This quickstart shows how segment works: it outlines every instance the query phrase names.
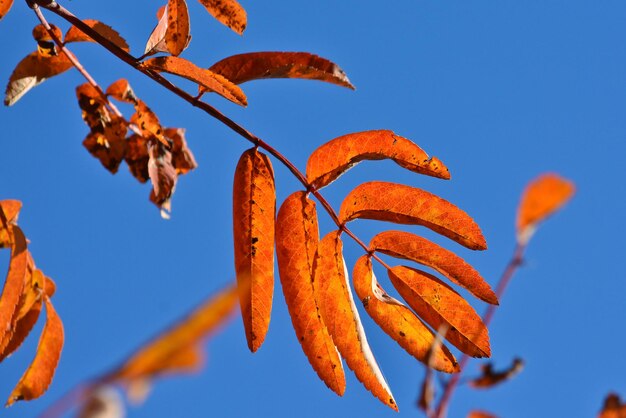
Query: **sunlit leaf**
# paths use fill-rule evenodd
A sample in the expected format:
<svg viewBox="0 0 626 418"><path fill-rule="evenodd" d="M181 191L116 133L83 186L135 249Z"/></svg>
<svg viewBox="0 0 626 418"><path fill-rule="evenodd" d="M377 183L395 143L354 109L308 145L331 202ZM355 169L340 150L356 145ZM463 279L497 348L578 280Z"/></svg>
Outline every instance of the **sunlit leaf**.
<svg viewBox="0 0 626 418"><path fill-rule="evenodd" d="M359 218L385 221L403 224L411 224L422 225L459 243L471 249L480 250L486 249L486 242L479 227L469 215L451 203L435 195L420 189L393 183L375 181L362 184L353 189L341 204L339 219L343 223Z"/></svg>
<svg viewBox="0 0 626 418"><path fill-rule="evenodd" d="M177 174L185 174L198 167L192 152L188 147L185 138L185 129L181 128L166 128L163 135L171 141L172 164L176 170Z"/></svg>
<svg viewBox="0 0 626 418"><path fill-rule="evenodd" d="M38 24L40 25L35 26L32 32L33 38L37 41L38 49L39 54L44 57L48 57L58 55L58 50L54 38L50 34L50 33L43 24ZM60 41L63 35L61 29L56 26L51 24L49 25L51 32L55 35L56 39Z"/></svg>
<svg viewBox="0 0 626 418"><path fill-rule="evenodd" d="M142 100L138 100L135 106L135 112L131 117L130 122L138 127L144 137L148 139L153 138L160 142L162 144L168 147L170 146L169 142L164 138L163 129L157 116Z"/></svg>
<svg viewBox="0 0 626 418"><path fill-rule="evenodd" d="M16 322L15 329L3 350L0 350L0 361L9 356L18 349L32 330L38 319L41 311L43 302L41 298L39 298L26 314Z"/></svg>
<svg viewBox="0 0 626 418"><path fill-rule="evenodd" d="M9 11L13 3L13 0L0 0L0 21Z"/></svg>
<svg viewBox="0 0 626 418"><path fill-rule="evenodd" d="M488 412L475 410L476 411L471 411L467 416L467 418L497 418L496 416Z"/></svg>
<svg viewBox="0 0 626 418"><path fill-rule="evenodd" d="M189 14L185 0L168 0L167 11L167 16L168 20L167 29L165 35L165 42L167 49L172 55L177 56L186 48L190 40L190 33Z"/></svg>
<svg viewBox="0 0 626 418"><path fill-rule="evenodd" d="M434 369L448 373L458 372L459 368L455 358L446 347L442 345L435 349L429 360L429 354L436 340L435 334L408 308L404 304L388 295L379 285L373 272L371 262L368 256L363 256L358 259L353 271L353 281L356 292L365 309L372 319L393 339L410 354L423 363L428 364Z"/></svg>
<svg viewBox="0 0 626 418"><path fill-rule="evenodd" d="M314 296L313 277L313 267L319 239L318 223L315 203L306 197L306 192L295 192L286 199L279 210L276 222L276 248L281 284L294 329L304 352L313 368L330 389L341 396L345 390L345 378L339 354L322 319Z"/></svg>
<svg viewBox="0 0 626 418"><path fill-rule="evenodd" d="M604 404L602 409L598 415L598 418L626 418L626 403L622 402L618 394L613 393L609 393L605 399Z"/></svg>
<svg viewBox="0 0 626 418"><path fill-rule="evenodd" d="M245 11L241 5L235 0L198 0L207 10L211 14L219 21L230 28L237 33L242 34L246 27L247 23L247 16Z"/></svg>
<svg viewBox="0 0 626 418"><path fill-rule="evenodd" d="M254 352L262 345L269 326L273 298L274 276L274 251L276 200L273 168L267 156L253 148L243 153L236 167L233 188L233 226L235 267L240 296L240 302L245 331L249 349Z"/></svg>
<svg viewBox="0 0 626 418"><path fill-rule="evenodd" d="M319 243L314 268L314 289L320 312L334 343L349 367L368 390L382 402L393 409L398 410L395 400L370 348L350 289L348 275L343 256L343 245L340 239L339 231L333 231L326 235Z"/></svg>
<svg viewBox="0 0 626 418"><path fill-rule="evenodd" d="M109 26L97 20L86 19L82 21L93 30L126 52L130 51L128 44L120 35L120 34ZM66 33L64 43L78 42L97 42L73 25Z"/></svg>
<svg viewBox="0 0 626 418"><path fill-rule="evenodd" d="M18 305L24 288L25 278L28 268L28 255L26 239L21 229L15 225L11 225L10 235L12 240L11 255L8 271L0 299L0 340L5 346L8 341L5 337L6 334L11 334L13 330L14 319L18 313L19 308ZM0 347L0 351L4 351L4 347Z"/></svg>
<svg viewBox="0 0 626 418"><path fill-rule="evenodd" d="M470 381L469 383L470 387L483 389L492 387L511 379L522 371L524 364L523 360L519 358L515 358L509 368L499 371L494 371L491 363L489 363L482 365L482 374L481 376Z"/></svg>
<svg viewBox="0 0 626 418"><path fill-rule="evenodd" d="M117 100L133 104L137 104L137 98L134 93L127 80L125 79L120 79L110 84L106 91L106 95L114 98Z"/></svg>
<svg viewBox="0 0 626 418"><path fill-rule="evenodd" d="M364 160L372 160L391 159L399 165L417 173L445 179L449 179L450 175L447 167L436 157L429 157L421 148L411 141L388 130L374 130L347 134L334 139L317 148L310 156L307 163L306 174L308 182L317 189L321 188L331 183L351 167Z"/></svg>
<svg viewBox="0 0 626 418"><path fill-rule="evenodd" d="M1 219L0 228L5 227L4 223L13 223L17 221L17 217L21 209L22 205L21 201L17 200L12 200L9 199L5 200L0 200L0 211L3 213L0 215Z"/></svg>
<svg viewBox="0 0 626 418"><path fill-rule="evenodd" d="M157 11L157 18L158 22L151 34L146 44L144 56L147 56L155 54L159 52L168 52L167 45L165 39L168 26L168 20L167 7L163 6Z"/></svg>

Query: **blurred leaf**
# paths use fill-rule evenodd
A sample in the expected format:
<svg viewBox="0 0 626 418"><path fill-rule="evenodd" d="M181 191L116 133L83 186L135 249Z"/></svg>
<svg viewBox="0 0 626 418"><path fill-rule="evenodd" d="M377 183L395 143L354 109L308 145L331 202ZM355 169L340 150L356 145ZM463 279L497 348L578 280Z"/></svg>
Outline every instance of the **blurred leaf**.
<svg viewBox="0 0 626 418"><path fill-rule="evenodd" d="M0 0L0 21L9 11L13 3L13 0Z"/></svg>
<svg viewBox="0 0 626 418"><path fill-rule="evenodd" d="M474 410L476 411L471 411L467 416L467 418L498 418L494 415L483 411Z"/></svg>
<svg viewBox="0 0 626 418"><path fill-rule="evenodd" d="M626 403L622 402L620 398L617 394L613 393L609 393L605 399L603 407L598 416L598 418L626 418Z"/></svg>
<svg viewBox="0 0 626 418"><path fill-rule="evenodd" d="M490 388L512 378L522 371L524 365L523 360L519 358L515 358L509 368L501 371L494 371L491 363L484 364L482 367L482 375L479 377L470 381L469 385L474 388L479 388L481 389Z"/></svg>

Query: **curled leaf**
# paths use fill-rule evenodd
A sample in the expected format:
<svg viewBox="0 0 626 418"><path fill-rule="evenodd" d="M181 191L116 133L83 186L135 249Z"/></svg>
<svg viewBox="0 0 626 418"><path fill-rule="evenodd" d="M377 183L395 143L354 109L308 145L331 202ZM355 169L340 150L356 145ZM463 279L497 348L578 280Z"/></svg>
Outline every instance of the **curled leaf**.
<svg viewBox="0 0 626 418"><path fill-rule="evenodd" d="M187 46L191 38L190 33L189 14L185 0L168 0L167 11L167 18L168 20L166 33L164 38L167 50L174 56L178 56Z"/></svg>
<svg viewBox="0 0 626 418"><path fill-rule="evenodd" d="M345 378L341 361L339 355L320 314L314 294L313 279L313 267L319 239L318 224L315 203L306 197L306 192L295 192L284 201L278 213L276 223L276 248L281 284L294 329L304 352L313 368L329 388L341 396L345 390Z"/></svg>
<svg viewBox="0 0 626 418"><path fill-rule="evenodd" d="M534 233L538 224L558 210L573 196L575 189L574 183L555 174L549 173L540 176L529 184L524 192L518 209L517 224L517 238L519 243L523 244L527 243Z"/></svg>
<svg viewBox="0 0 626 418"><path fill-rule="evenodd" d="M177 174L185 174L198 167L192 152L188 147L185 138L185 129L181 128L165 128L164 133L165 137L169 139L172 143L171 149L172 155L172 163L176 170Z"/></svg>
<svg viewBox="0 0 626 418"><path fill-rule="evenodd" d="M239 54L225 58L212 65L209 69L214 72L219 74L236 84L241 84L251 80L275 78L292 78L318 80L349 88L354 89L343 70L333 62L313 54L305 52L271 52L258 52Z"/></svg>
<svg viewBox="0 0 626 418"><path fill-rule="evenodd" d="M156 142L148 145L149 160L148 165L148 171L153 187L150 195L150 199L161 211L161 217L168 219L171 211L171 198L175 190L177 179L177 174L172 162L172 154L160 143Z"/></svg>
<svg viewBox="0 0 626 418"><path fill-rule="evenodd" d="M429 157L421 148L411 141L388 130L374 130L347 134L334 139L324 144L315 150L308 159L306 173L308 182L317 189L324 187L332 182L353 166L364 160L373 160L390 159L402 167L417 173L445 179L449 179L450 175L447 167L436 157Z"/></svg>
<svg viewBox="0 0 626 418"><path fill-rule="evenodd" d="M43 24L38 24L40 25L35 26L32 32L33 37L37 42L38 47L38 51L41 56L47 57L51 56L58 55L57 47L54 39L46 28ZM60 41L62 37L62 33L60 29L56 26L51 24L50 28L56 39Z"/></svg>
<svg viewBox="0 0 626 418"><path fill-rule="evenodd" d="M433 268L448 278L453 282L467 289L474 295L487 303L498 304L497 297L489 285L474 268L457 255L428 240L408 232L400 231L385 231L374 236L370 242L370 249L398 258L410 260Z"/></svg>
<svg viewBox="0 0 626 418"><path fill-rule="evenodd" d="M273 169L269 158L253 147L243 153L236 167L233 188L233 226L235 267L240 296L240 302L245 331L249 349L254 352L262 345L269 327L273 296L274 278L274 250L276 203L276 195Z"/></svg>
<svg viewBox="0 0 626 418"><path fill-rule="evenodd" d="M130 50L128 45L124 38L122 38L120 34L109 26L97 20L86 19L82 21L93 30L123 50L129 52ZM64 43L78 42L96 42L89 36L73 25L66 33Z"/></svg>
<svg viewBox="0 0 626 418"><path fill-rule="evenodd" d="M524 364L523 360L519 358L515 358L509 368L501 371L494 371L491 363L484 364L482 367L482 375L479 377L470 381L469 383L471 387L476 388L484 389L492 387L503 382L511 379L522 371Z"/></svg>
<svg viewBox="0 0 626 418"><path fill-rule="evenodd" d="M125 156L125 160L132 174L139 182L144 183L149 179L148 164L149 164L148 141L145 137L136 134L132 134L127 140L127 147Z"/></svg>
<svg viewBox="0 0 626 418"><path fill-rule="evenodd" d="M349 285L349 281L343 253L343 245L340 238L340 231L333 231L326 235L319 243L314 268L314 287L316 299L324 322L337 348L349 367L368 390L382 402L394 410L398 410L397 404L369 346Z"/></svg>
<svg viewBox="0 0 626 418"><path fill-rule="evenodd" d="M459 243L471 249L478 250L486 249L486 242L479 227L469 215L453 204L435 195L420 189L393 183L373 181L362 184L351 191L341 204L339 219L343 223L359 218L378 220L404 224L411 224L422 225Z"/></svg>
<svg viewBox="0 0 626 418"><path fill-rule="evenodd" d="M437 370L448 373L458 372L459 368L455 358L444 345L435 345L436 338L432 331L409 309L399 301L388 295L379 285L373 272L371 262L368 256L363 256L357 260L353 272L353 281L356 292L368 314L381 328L386 333L411 355L422 362Z"/></svg>
<svg viewBox="0 0 626 418"><path fill-rule="evenodd" d="M137 98L134 93L127 80L125 79L120 79L110 84L106 91L106 95L114 98L117 100L133 104L137 104Z"/></svg>
<svg viewBox="0 0 626 418"><path fill-rule="evenodd" d="M156 26L153 30L146 44L144 56L147 56L155 54L159 52L168 52L167 45L165 39L168 26L168 20L167 7L163 6L157 11L157 18L158 22Z"/></svg>
<svg viewBox="0 0 626 418"><path fill-rule="evenodd" d="M207 10L211 14L219 21L230 28L237 33L241 35L245 29L247 24L247 16L245 11L241 5L235 0L198 0Z"/></svg>
<svg viewBox="0 0 626 418"><path fill-rule="evenodd" d="M40 297L31 307L26 314L17 321L11 338L7 341L6 346L0 352L0 362L5 358L9 356L18 349L32 330L38 319L42 308L42 300Z"/></svg>
<svg viewBox="0 0 626 418"><path fill-rule="evenodd" d="M24 288L25 278L28 272L28 260L27 241L21 229L15 225L10 225L10 234L12 242L11 249L11 257L8 271L0 299L0 341L6 346L13 330L13 326L19 310L18 305ZM4 346L0 348L0 352L4 350Z"/></svg>

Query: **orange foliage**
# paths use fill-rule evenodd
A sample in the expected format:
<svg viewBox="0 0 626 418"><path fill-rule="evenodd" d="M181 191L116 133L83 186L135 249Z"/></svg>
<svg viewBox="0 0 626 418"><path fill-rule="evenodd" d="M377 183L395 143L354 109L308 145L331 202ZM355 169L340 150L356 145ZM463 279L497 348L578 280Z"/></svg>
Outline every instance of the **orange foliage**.
<svg viewBox="0 0 626 418"><path fill-rule="evenodd" d="M469 382L470 386L474 388L480 388L482 389L491 387L511 379L522 371L524 364L521 358L515 358L509 368L501 371L494 371L490 362L482 366L482 374L479 378L474 379Z"/></svg>
<svg viewBox="0 0 626 418"><path fill-rule="evenodd" d="M97 20L86 19L82 21L96 32L123 50L129 52L130 50L128 45L124 38L116 31L109 26ZM96 42L89 36L76 27L72 26L66 33L64 41L65 43L80 42Z"/></svg>
<svg viewBox="0 0 626 418"><path fill-rule="evenodd" d="M219 21L230 28L238 34L242 34L246 27L247 23L247 14L241 5L236 0L198 0L207 10L211 14Z"/></svg>

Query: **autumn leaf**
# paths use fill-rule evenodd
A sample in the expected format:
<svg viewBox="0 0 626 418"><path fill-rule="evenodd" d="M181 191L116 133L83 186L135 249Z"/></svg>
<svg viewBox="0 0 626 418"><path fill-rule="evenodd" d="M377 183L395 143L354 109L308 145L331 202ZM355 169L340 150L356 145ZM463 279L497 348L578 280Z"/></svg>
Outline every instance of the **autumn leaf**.
<svg viewBox="0 0 626 418"><path fill-rule="evenodd" d="M190 33L189 14L185 0L168 0L167 11L167 16L168 20L167 29L165 35L165 41L167 49L173 56L178 56L188 45L191 38Z"/></svg>
<svg viewBox="0 0 626 418"><path fill-rule="evenodd" d="M306 192L295 192L284 201L278 213L276 223L276 248L281 284L296 335L309 362L320 378L334 392L342 396L345 390L345 378L339 354L322 319L314 296L313 279L313 267L319 239L318 224L315 203L306 197Z"/></svg>
<svg viewBox="0 0 626 418"><path fill-rule="evenodd" d="M148 171L153 187L150 196L150 201L154 203L161 211L161 216L166 219L169 219L171 208L171 198L175 190L177 179L177 174L172 162L172 154L160 143L156 142L148 145L149 160L148 165Z"/></svg>
<svg viewBox="0 0 626 418"><path fill-rule="evenodd" d="M370 249L395 257L413 261L435 269L455 283L463 287L480 299L491 304L498 304L498 300L496 295L488 284L475 269L461 258L453 253L428 240L408 232L400 231L385 231L373 237L369 245Z"/></svg>
<svg viewBox="0 0 626 418"><path fill-rule="evenodd" d="M39 54L44 57L48 57L58 55L55 39L60 41L62 37L62 33L61 29L54 25L49 25L50 31L54 34L54 38L43 24L40 24L35 26L32 32L33 37L37 43Z"/></svg>
<svg viewBox="0 0 626 418"><path fill-rule="evenodd" d="M17 314L19 309L18 305L23 291L28 268L28 260L27 241L21 229L16 225L11 224L9 228L12 241L10 262L8 271L0 300L0 340L5 346L9 338L5 339L5 336L10 337L13 330L14 319ZM4 345L0 350L4 352Z"/></svg>
<svg viewBox="0 0 626 418"><path fill-rule="evenodd" d="M13 0L0 0L0 21L9 11L13 3Z"/></svg>
<svg viewBox="0 0 626 418"><path fill-rule="evenodd" d="M128 44L120 35L120 34L109 26L97 20L85 19L83 23L121 49L127 52L130 51ZM73 25L66 33L64 41L65 43L78 42L96 42L89 36Z"/></svg>
<svg viewBox="0 0 626 418"><path fill-rule="evenodd" d="M274 243L275 233L276 195L273 169L269 158L253 147L243 153L236 167L233 188L233 218L234 256L242 315L249 349L254 352L262 345L269 327L273 296L274 278Z"/></svg>
<svg viewBox="0 0 626 418"><path fill-rule="evenodd" d="M15 402L21 400L31 400L40 397L47 389L51 382L61 354L64 340L64 335L63 326L61 321L47 296L44 300L47 315L46 324L41 335L34 360L30 365L14 389L7 402L7 406L11 405Z"/></svg>
<svg viewBox="0 0 626 418"><path fill-rule="evenodd" d="M435 195L420 189L393 183L375 181L362 184L351 191L342 203L339 215L340 222L344 223L358 218L378 220L404 224L411 224L422 225L459 243L471 249L478 250L483 250L487 248L485 240L479 227L469 215L451 203Z"/></svg>
<svg viewBox="0 0 626 418"><path fill-rule="evenodd" d="M412 309L427 323L437 330L445 324L449 325L445 338L452 344L464 353L473 357L489 357L491 353L487 328L473 308L455 291L437 278L422 271L402 266L398 266L388 270L390 280L399 293Z"/></svg>
<svg viewBox="0 0 626 418"><path fill-rule="evenodd" d="M90 390L83 404L77 414L77 418L124 418L125 414L125 408L123 400L117 390L113 387L109 385L100 385Z"/></svg>
<svg viewBox="0 0 626 418"><path fill-rule="evenodd" d="M482 367L482 375L479 377L470 381L469 385L474 388L484 389L492 387L511 379L522 371L524 364L523 360L519 358L515 358L509 368L501 371L494 371L491 363L484 364Z"/></svg>
<svg viewBox="0 0 626 418"><path fill-rule="evenodd" d="M157 24L151 33L145 47L144 56L147 56L155 54L159 52L168 52L167 45L165 39L168 26L167 6L163 6L157 10Z"/></svg>
<svg viewBox="0 0 626 418"><path fill-rule="evenodd" d="M475 410L476 411L471 411L467 416L467 418L498 418L494 415L489 413L488 412Z"/></svg>
<svg viewBox="0 0 626 418"><path fill-rule="evenodd" d="M305 52L254 52L235 55L225 58L211 66L210 70L223 76L234 83L239 84L258 79L281 78L292 78L316 80L322 81L353 89L355 88L350 82L342 69L334 63L324 58Z"/></svg>
<svg viewBox="0 0 626 418"><path fill-rule="evenodd" d="M12 243L10 224L13 224L17 222L17 218L22 205L21 201L15 200L2 200L0 203L0 248L9 247Z"/></svg>
<svg viewBox="0 0 626 418"><path fill-rule="evenodd" d="M439 347L435 345L436 335L409 309L404 304L388 295L379 285L373 272L370 257L363 256L357 260L353 272L353 281L356 292L366 311L375 322L393 339L404 349L418 360L437 370L448 373L459 372L458 364L452 354L443 344ZM433 346L435 350L431 353Z"/></svg>
<svg viewBox="0 0 626 418"><path fill-rule="evenodd" d="M207 89L214 92L235 103L243 106L247 106L247 100L245 95L240 88L222 76L211 71L200 68L191 62L182 58L169 56L148 59L141 64L151 70L173 74L187 79L194 82Z"/></svg>
<svg viewBox="0 0 626 418"><path fill-rule="evenodd" d="M350 289L347 271L343 257L343 245L340 238L340 231L333 231L326 235L319 243L314 266L314 289L316 298L322 318L341 356L345 359L348 366L368 390L383 403L397 411L398 407L387 383L377 363L369 345Z"/></svg>
<svg viewBox="0 0 626 418"><path fill-rule="evenodd" d="M62 73L70 69L72 65L68 58L63 54L48 56L42 56L39 52L35 51L23 59L16 67L10 77L5 93L4 104L9 107L14 104L21 98L31 89L45 81L47 79Z"/></svg>
<svg viewBox="0 0 626 418"><path fill-rule="evenodd" d="M170 143L164 138L163 129L157 116L142 100L138 100L135 106L135 112L131 117L130 122L139 128L140 131L143 136L148 139L153 138L160 142L164 146L169 147Z"/></svg>
<svg viewBox="0 0 626 418"><path fill-rule="evenodd" d="M15 328L11 337L7 342L5 347L0 352L0 362L18 349L26 338L30 333L39 318L43 302L41 297L30 308L27 313L16 322Z"/></svg>
<svg viewBox="0 0 626 418"><path fill-rule="evenodd" d="M185 174L198 167L192 152L188 147L185 138L185 128L166 128L163 135L171 141L172 164L176 170L177 174Z"/></svg>
<svg viewBox="0 0 626 418"><path fill-rule="evenodd" d="M83 146L88 150L91 155L98 159L105 168L113 174L117 172L119 167L125 156L127 144L125 138L127 130L126 122L123 119L116 116L112 116L112 120L104 125L102 132L94 131L89 133L83 142Z"/></svg>
<svg viewBox="0 0 626 418"><path fill-rule="evenodd" d="M137 98L134 93L134 92L126 79L120 79L110 84L106 91L106 95L114 98L120 101L130 103L136 105L137 103Z"/></svg>
<svg viewBox="0 0 626 418"><path fill-rule="evenodd" d="M602 409L598 415L598 418L626 418L626 403L622 402L618 394L613 393L609 393L605 399L604 404Z"/></svg>
<svg viewBox="0 0 626 418"><path fill-rule="evenodd" d="M219 21L230 28L237 33L241 35L245 29L247 24L247 16L245 11L241 5L235 0L198 0L207 10L211 14Z"/></svg>
<svg viewBox="0 0 626 418"><path fill-rule="evenodd" d="M571 199L575 191L574 183L555 174L551 173L547 173L530 182L523 194L518 210L517 221L517 239L520 244L526 244L535 232L537 225L558 210Z"/></svg>
<svg viewBox="0 0 626 418"><path fill-rule="evenodd" d="M149 161L148 146L148 140L140 135L134 134L127 138L127 147L125 156L125 160L132 174L139 182L144 183L149 179L148 165Z"/></svg>

